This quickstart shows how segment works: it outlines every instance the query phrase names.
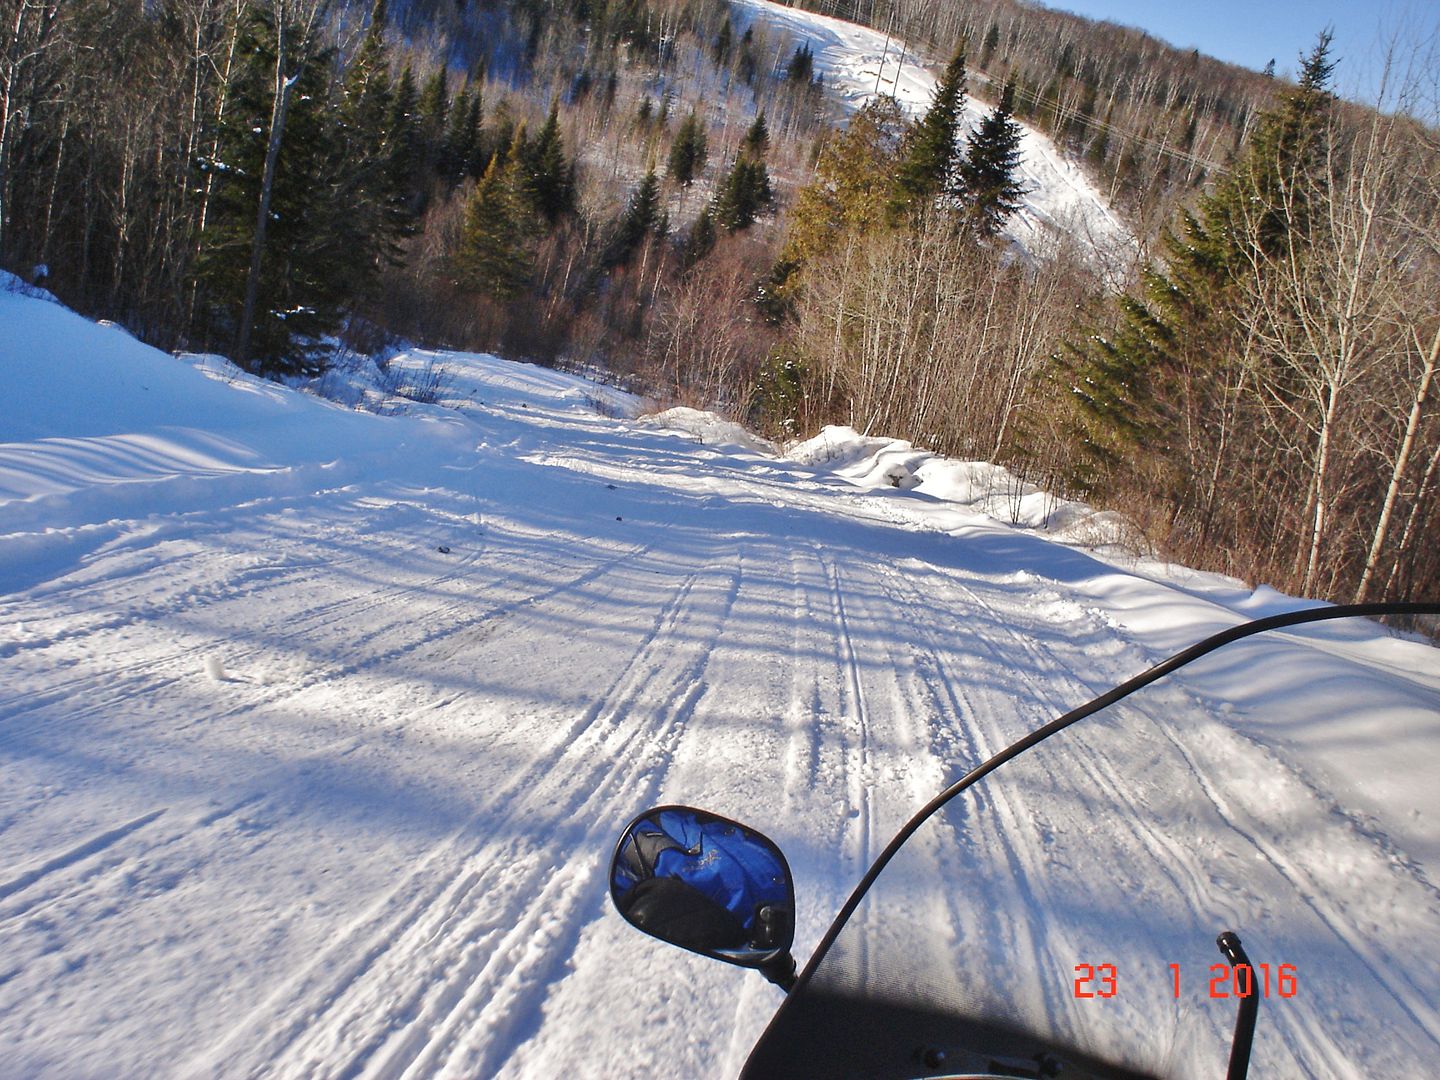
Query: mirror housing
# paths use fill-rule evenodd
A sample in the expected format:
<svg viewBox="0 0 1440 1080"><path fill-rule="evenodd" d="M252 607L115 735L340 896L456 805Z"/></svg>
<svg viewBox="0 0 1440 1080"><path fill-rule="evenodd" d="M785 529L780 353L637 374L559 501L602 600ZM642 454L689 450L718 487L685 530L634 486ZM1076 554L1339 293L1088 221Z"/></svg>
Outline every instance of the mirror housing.
<svg viewBox="0 0 1440 1080"><path fill-rule="evenodd" d="M610 870L610 894L615 907L628 922L649 935L707 957L757 970L787 990L794 984L795 964L790 949L793 942L795 905L793 883L788 864L778 846L758 831L710 812L686 806L665 805L643 812L626 826L616 846Z"/></svg>

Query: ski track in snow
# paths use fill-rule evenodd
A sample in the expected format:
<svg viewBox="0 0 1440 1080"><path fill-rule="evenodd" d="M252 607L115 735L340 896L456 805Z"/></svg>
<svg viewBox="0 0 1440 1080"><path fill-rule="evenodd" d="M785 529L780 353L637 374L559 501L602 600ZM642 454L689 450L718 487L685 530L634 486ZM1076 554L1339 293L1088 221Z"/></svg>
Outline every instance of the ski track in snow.
<svg viewBox="0 0 1440 1080"><path fill-rule="evenodd" d="M859 488L826 470L682 435L685 417L644 424L603 419L576 407L573 381L487 358L445 355L460 397L431 441L386 451L361 438L333 469L304 458L238 479L221 468L179 481L89 481L72 496L0 501L0 544L23 555L0 581L0 1038L8 1071L20 1075L180 1075L313 1077L734 1075L779 1000L759 978L641 938L608 909L605 868L619 826L648 804L689 801L752 822L782 843L797 879L797 956L803 963L869 860L920 803L1008 742L1250 609L1256 601L1227 580L1115 565L917 494ZM1440 687L1433 651L1361 628L1236 645L1238 659L1189 669L1007 766L1017 781L980 787L894 864L899 891L861 906L858 969L1051 1023L1101 1053L1215 1053L1233 1024L1231 1007L1201 994L1215 932L1237 928L1258 962L1301 962L1302 996L1263 1006L1256 1068L1277 1076L1415 1076L1440 1054L1440 975L1422 961L1440 938L1440 894L1428 842L1437 805L1409 741L1433 728ZM897 974L885 961L920 924L955 946L930 969ZM1108 1003L1075 1000L1071 972L1080 963L1117 963L1129 990ZM1390 757L1383 777L1336 774L1332 738ZM1380 711L1360 726L1306 734L1334 697ZM1167 963L1184 961L1196 984L1182 1002L1169 999ZM1224 1063L1181 1057L1175 1075L1214 1075ZM354 423L328 409L310 423Z"/></svg>

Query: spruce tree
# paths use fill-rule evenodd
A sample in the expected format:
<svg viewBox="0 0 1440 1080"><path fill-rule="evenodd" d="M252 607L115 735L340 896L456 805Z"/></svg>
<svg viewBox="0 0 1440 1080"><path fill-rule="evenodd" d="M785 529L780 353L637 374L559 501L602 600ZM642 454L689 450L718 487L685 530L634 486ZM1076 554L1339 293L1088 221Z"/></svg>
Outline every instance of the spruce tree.
<svg viewBox="0 0 1440 1080"><path fill-rule="evenodd" d="M208 164L219 176L210 204L197 267L202 315L215 346L226 349L244 339L247 364L267 375L313 374L324 368L324 337L338 326L341 308L356 288L353 236L338 197L342 185L336 164L344 159L337 147L341 134L327 105L331 57L316 40L304 40L296 27L287 27L289 54L285 67L294 77L272 177L263 245L257 235L257 221L275 105L275 80L279 30L269 9L256 7L245 14L238 34L225 115L217 138L218 157ZM249 284L255 285L250 326L242 328ZM258 247L259 274L252 277L251 268Z"/></svg>
<svg viewBox="0 0 1440 1080"><path fill-rule="evenodd" d="M1295 87L1283 94L1277 109L1262 116L1251 143L1228 183L1216 190L1216 209L1225 217L1225 227L1242 235L1249 232L1265 257L1275 257L1284 250L1286 237L1293 231L1302 231L1308 226L1309 208L1305 203L1305 186L1299 178L1317 173L1325 167L1327 121L1337 101L1328 87L1336 64L1329 57L1333 34L1323 31L1309 55L1302 59L1300 77Z"/></svg>
<svg viewBox="0 0 1440 1080"><path fill-rule="evenodd" d="M419 153L414 165L414 190L417 196L415 206L417 213L422 212L436 183L441 177L450 105L447 72L442 65L434 71L424 84L416 106L415 132Z"/></svg>
<svg viewBox="0 0 1440 1080"><path fill-rule="evenodd" d="M360 47L346 72L343 85L347 124L360 127L367 141L383 141L386 119L390 106L390 87L388 50L383 39L388 10L386 0L376 0L371 13L370 22Z"/></svg>
<svg viewBox="0 0 1440 1080"><path fill-rule="evenodd" d="M720 184L713 203L713 209L716 223L727 230L736 231L748 228L755 220L759 213L773 201L773 194L764 162L741 154Z"/></svg>
<svg viewBox="0 0 1440 1080"><path fill-rule="evenodd" d="M901 152L901 160L896 174L892 211L898 215L921 210L952 186L958 138L964 110L966 70L965 50L963 44L953 56L937 86L926 115L907 132Z"/></svg>
<svg viewBox="0 0 1440 1080"><path fill-rule="evenodd" d="M768 152L769 144L769 131L764 111L761 110L747 130L741 145L741 154L756 160L763 160Z"/></svg>
<svg viewBox="0 0 1440 1080"><path fill-rule="evenodd" d="M752 224L760 212L773 203L773 193L764 159L768 143L768 129L762 110L747 131L732 168L721 181L712 204L716 224L730 231L744 230Z"/></svg>
<svg viewBox="0 0 1440 1080"><path fill-rule="evenodd" d="M1000 31L998 25L992 21L983 40L980 64L983 71L989 62L1000 41Z"/></svg>
<svg viewBox="0 0 1440 1080"><path fill-rule="evenodd" d="M661 212L659 181L652 167L647 173L631 196L624 213L617 224L615 236L608 260L612 265L627 262L649 235L664 235L663 216Z"/></svg>
<svg viewBox="0 0 1440 1080"><path fill-rule="evenodd" d="M514 128L508 145L502 158L505 184L518 212L533 218L537 214L538 196L536 192L532 167L532 142L529 137L526 123L522 121Z"/></svg>
<svg viewBox="0 0 1440 1080"><path fill-rule="evenodd" d="M708 205L702 211L695 221L685 242L684 254L686 265L692 265L704 258L714 249L717 239L714 210Z"/></svg>
<svg viewBox="0 0 1440 1080"><path fill-rule="evenodd" d="M535 211L552 226L564 215L574 211L574 187L572 166L566 158L558 120L558 103L553 101L546 122L533 144L528 147L525 156L525 166L528 172Z"/></svg>
<svg viewBox="0 0 1440 1080"><path fill-rule="evenodd" d="M356 292L365 296L373 286L382 267L400 262L400 242L413 232L414 220L408 205L404 174L396 166L389 143L388 119L392 108L388 51L385 44L386 0L376 0L367 34L345 74L339 112L339 141L341 188L337 193L339 204L347 208L344 219L352 235L352 252L370 251L370 258L353 261L357 273Z"/></svg>
<svg viewBox="0 0 1440 1080"><path fill-rule="evenodd" d="M796 48L787 66L786 74L789 81L809 83L813 77L814 63L813 53L808 44L802 44Z"/></svg>
<svg viewBox="0 0 1440 1080"><path fill-rule="evenodd" d="M718 33L712 49L712 56L716 65L723 65L728 61L733 44L733 32L730 18L728 14Z"/></svg>
<svg viewBox="0 0 1440 1080"><path fill-rule="evenodd" d="M474 175L478 170L483 109L481 94L477 88L473 94L468 83L456 97L451 110L442 159L442 174L449 188L453 188L468 176Z"/></svg>
<svg viewBox="0 0 1440 1080"><path fill-rule="evenodd" d="M407 63L392 90L387 126L388 130L389 167L392 171L396 183L403 192L406 205L410 212L417 213L422 203L422 180L419 166L423 155L423 146L418 123L418 95L412 67Z"/></svg>
<svg viewBox="0 0 1440 1080"><path fill-rule="evenodd" d="M493 158L467 203L459 248L453 260L458 284L504 301L518 295L528 281L532 268L527 244L526 211L516 196L513 181L516 171L513 162Z"/></svg>
<svg viewBox="0 0 1440 1080"><path fill-rule="evenodd" d="M446 128L449 105L448 83L446 71L442 66L436 70L426 82L419 99L417 109L421 140L428 153L432 153L441 145Z"/></svg>
<svg viewBox="0 0 1440 1080"><path fill-rule="evenodd" d="M1161 237L1163 262L1146 268L1137 294L1117 297L1116 330L1109 335L1095 334L1066 346L1066 373L1091 466L1104 467L1131 453L1162 453L1180 437L1180 420L1168 405L1181 378L1191 397L1218 399L1247 351L1238 310L1243 301L1238 282L1248 269L1274 259L1303 256L1303 243L1291 245L1291 236L1303 236L1307 227L1302 178L1325 168L1326 121L1336 101L1326 86L1333 70L1327 32L1304 62L1298 86L1284 93L1275 109L1262 115L1235 168L1193 212L1185 211ZM1173 474L1177 501L1186 498L1189 477Z"/></svg>
<svg viewBox="0 0 1440 1080"><path fill-rule="evenodd" d="M703 126L693 109L679 127L667 159L667 174L670 180L683 186L690 186L703 168L708 155L707 137Z"/></svg>
<svg viewBox="0 0 1440 1080"><path fill-rule="evenodd" d="M492 157L499 157L503 159L508 152L516 133L516 122L507 103L503 99L495 111L493 128L482 133L480 160L482 175Z"/></svg>
<svg viewBox="0 0 1440 1080"><path fill-rule="evenodd" d="M960 201L966 222L978 235L989 238L997 235L1005 222L1021 205L1026 190L1017 175L1020 159L1021 126L1013 119L1014 82L1007 82L996 105L969 137L965 156L956 169L954 192Z"/></svg>
<svg viewBox="0 0 1440 1080"><path fill-rule="evenodd" d="M413 68L407 63L393 89L388 125L393 140L408 142L414 147L418 146L418 107L419 95L415 82Z"/></svg>

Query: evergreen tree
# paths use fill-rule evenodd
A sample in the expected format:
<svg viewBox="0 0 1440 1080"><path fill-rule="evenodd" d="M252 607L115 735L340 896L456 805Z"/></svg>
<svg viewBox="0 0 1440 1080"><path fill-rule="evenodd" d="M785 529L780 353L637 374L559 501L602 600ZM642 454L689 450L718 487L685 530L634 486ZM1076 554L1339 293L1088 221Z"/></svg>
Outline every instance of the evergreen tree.
<svg viewBox="0 0 1440 1080"><path fill-rule="evenodd" d="M1144 451L1162 455L1180 436L1181 420L1170 407L1180 381L1191 397L1218 399L1247 351L1237 309L1243 301L1237 284L1247 268L1276 258L1303 257L1303 245L1292 247L1288 240L1307 229L1302 177L1325 168L1326 121L1335 101L1327 86L1332 70L1327 32L1304 62L1300 83L1282 96L1276 109L1261 116L1252 139L1233 170L1193 213L1185 211L1161 239L1164 263L1146 268L1138 295L1117 297L1117 330L1111 335L1096 334L1067 346L1067 374L1091 466L1102 470L1124 455ZM1179 465L1170 464L1177 502L1185 500L1190 481Z"/></svg>
<svg viewBox="0 0 1440 1080"><path fill-rule="evenodd" d="M276 123L275 77L279 37L271 9L256 6L244 15L238 34L225 115L217 138L218 156L208 164L219 176L210 204L197 268L202 314L213 340L223 349L244 340L245 361L265 374L312 374L324 368L324 337L338 326L341 306L356 289L353 239L337 196L341 184L336 172L339 133L327 106L331 56L314 40L306 40L296 27L288 27L285 69L293 75L282 127ZM272 132L280 136L268 193L262 192ZM263 243L257 235L258 210L266 193L269 201ZM250 326L243 326L250 282L255 286ZM259 277L251 273L258 250Z"/></svg>
<svg viewBox="0 0 1440 1080"><path fill-rule="evenodd" d="M713 250L717 241L717 235L714 212L711 206L706 206L693 224L685 243L685 261L687 265L692 265L704 258Z"/></svg>
<svg viewBox="0 0 1440 1080"><path fill-rule="evenodd" d="M418 146L418 107L419 95L416 87L413 68L407 63L393 89L388 124L392 141L409 143L413 147Z"/></svg>
<svg viewBox="0 0 1440 1080"><path fill-rule="evenodd" d="M733 44L733 31L730 18L728 14L716 38L712 51L713 59L717 65L724 65L729 59Z"/></svg>
<svg viewBox="0 0 1440 1080"><path fill-rule="evenodd" d="M768 152L769 144L769 132L764 111L762 109L747 130L741 145L741 154L756 160L763 160Z"/></svg>
<svg viewBox="0 0 1440 1080"><path fill-rule="evenodd" d="M502 100L495 112L495 119L493 130L482 137L480 158L482 165L481 174L493 156L503 158L508 152L516 134L516 122L510 110L508 102Z"/></svg>
<svg viewBox="0 0 1440 1080"><path fill-rule="evenodd" d="M390 103L389 59L384 37L387 14L386 0L375 0L366 34L345 75L343 90L348 124L360 128L366 140L377 143L383 140Z"/></svg>
<svg viewBox="0 0 1440 1080"><path fill-rule="evenodd" d="M449 106L448 82L445 69L441 67L436 70L426 82L418 102L418 119L422 139L427 146L439 145L445 131Z"/></svg>
<svg viewBox="0 0 1440 1080"><path fill-rule="evenodd" d="M417 105L417 119L418 135L422 156L420 164L420 189L427 193L438 174L444 150L450 104L449 99L447 73L443 66L435 70L426 82Z"/></svg>
<svg viewBox="0 0 1440 1080"><path fill-rule="evenodd" d="M952 186L958 138L965 102L966 59L963 44L954 54L936 88L931 104L924 117L907 132L895 181L892 209L896 215L921 210Z"/></svg>
<svg viewBox="0 0 1440 1080"><path fill-rule="evenodd" d="M546 122L533 144L527 148L524 158L529 177L534 209L547 223L554 225L563 215L573 212L575 195L573 170L566 158L558 120L558 103L553 101Z"/></svg>
<svg viewBox="0 0 1440 1080"><path fill-rule="evenodd" d="M788 79L793 82L809 83L813 77L814 65L813 53L808 44L802 44L796 48L787 66L786 73Z"/></svg>
<svg viewBox="0 0 1440 1080"><path fill-rule="evenodd" d="M760 212L773 201L773 194L764 162L741 154L720 184L713 202L713 210L716 223L727 230L734 231L746 229L752 224Z"/></svg>
<svg viewBox="0 0 1440 1080"><path fill-rule="evenodd" d="M1264 257L1274 257L1284 250L1286 237L1293 231L1304 231L1308 225L1309 209L1305 202L1305 186L1299 178L1316 175L1325 167L1327 121L1335 106L1336 98L1328 88L1335 66L1329 55L1333 34L1323 31L1309 55L1302 59L1300 77L1295 87L1283 94L1277 110L1264 115L1242 160L1228 184L1217 189L1216 210L1225 217L1224 227L1238 235L1251 234Z"/></svg>
<svg viewBox="0 0 1440 1080"><path fill-rule="evenodd" d="M983 70L989 62L1000 42L1000 33L998 25L992 21L983 40L980 63Z"/></svg>
<svg viewBox="0 0 1440 1080"><path fill-rule="evenodd" d="M343 179L337 202L349 209L343 218L351 234L352 252L372 251L371 259L353 261L357 271L356 292L362 296L371 290L382 267L399 263L401 240L413 232L414 220L408 205L404 171L398 168L389 146L388 118L392 107L388 51L385 44L386 0L376 0L367 34L345 74L339 111L338 172Z"/></svg>
<svg viewBox="0 0 1440 1080"><path fill-rule="evenodd" d="M522 121L514 130L503 160L503 180L517 220L532 229L538 226L537 220L539 199L534 182L532 143L528 136L527 125Z"/></svg>
<svg viewBox="0 0 1440 1080"><path fill-rule="evenodd" d="M478 89L472 94L468 83L456 97L451 110L442 163L442 172L448 186L452 188L468 176L478 173L483 111L483 101Z"/></svg>
<svg viewBox="0 0 1440 1080"><path fill-rule="evenodd" d="M662 236L665 231L665 224L660 205L660 192L659 181L652 167L647 173L631 196L626 209L618 222L608 261L611 265L626 263L649 235Z"/></svg>
<svg viewBox="0 0 1440 1080"><path fill-rule="evenodd" d="M824 146L816 166L816 180L798 193L792 209L781 262L798 269L830 254L846 234L863 234L885 223L892 193L891 177L895 155L904 129L904 120L893 97L880 97L867 104L853 118L844 132ZM793 287L788 283L779 287L783 291Z"/></svg>
<svg viewBox="0 0 1440 1080"><path fill-rule="evenodd" d="M747 86L753 86L755 78L759 68L759 64L754 47L754 26L748 26L742 36L736 67L741 77Z"/></svg>
<svg viewBox="0 0 1440 1080"><path fill-rule="evenodd" d="M526 210L516 195L513 182L517 170L513 161L493 158L467 203L459 248L453 262L458 284L501 300L509 299L519 294L529 279L533 267L527 243Z"/></svg>
<svg viewBox="0 0 1440 1080"><path fill-rule="evenodd" d="M403 192L407 207L413 214L419 211L422 199L422 180L419 166L424 156L418 121L418 104L419 98L412 67L407 63L392 90L387 128L390 166Z"/></svg>
<svg viewBox="0 0 1440 1080"><path fill-rule="evenodd" d="M1007 81L997 104L968 138L966 155L956 170L955 193L961 202L966 221L983 238L997 235L1004 223L1020 206L1025 190L1017 175L1020 159L1021 126L1013 119L1014 83Z"/></svg>
<svg viewBox="0 0 1440 1080"><path fill-rule="evenodd" d="M703 126L693 109L680 126L670 149L667 161L667 175L674 182L688 187L703 168L708 155L707 137Z"/></svg>
<svg viewBox="0 0 1440 1080"><path fill-rule="evenodd" d="M768 143L768 128L762 110L747 131L732 168L721 181L712 204L716 224L730 231L747 229L759 214L773 202L773 193L764 159Z"/></svg>
<svg viewBox="0 0 1440 1080"><path fill-rule="evenodd" d="M794 354L792 348L783 352L771 355L760 369L756 377L752 421L757 421L785 439L794 439L802 433L802 413L805 408L807 393L814 378L801 358Z"/></svg>

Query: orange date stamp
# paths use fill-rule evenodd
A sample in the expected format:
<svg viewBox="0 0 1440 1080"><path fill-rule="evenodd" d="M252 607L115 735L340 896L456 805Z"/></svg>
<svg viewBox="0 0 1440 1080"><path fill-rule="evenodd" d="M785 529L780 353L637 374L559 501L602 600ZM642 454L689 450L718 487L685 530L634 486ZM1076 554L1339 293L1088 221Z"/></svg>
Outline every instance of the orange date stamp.
<svg viewBox="0 0 1440 1080"><path fill-rule="evenodd" d="M1231 964L1218 963L1209 966L1208 995L1213 999L1260 997L1294 998L1299 992L1299 974L1294 964ZM1073 996L1078 999L1107 999L1116 997L1120 992L1120 975L1116 965L1105 963L1096 965L1083 963L1074 965ZM1173 963L1168 965L1173 998L1181 998L1183 982L1181 965Z"/></svg>

